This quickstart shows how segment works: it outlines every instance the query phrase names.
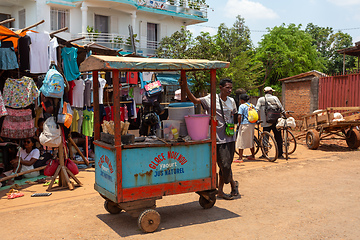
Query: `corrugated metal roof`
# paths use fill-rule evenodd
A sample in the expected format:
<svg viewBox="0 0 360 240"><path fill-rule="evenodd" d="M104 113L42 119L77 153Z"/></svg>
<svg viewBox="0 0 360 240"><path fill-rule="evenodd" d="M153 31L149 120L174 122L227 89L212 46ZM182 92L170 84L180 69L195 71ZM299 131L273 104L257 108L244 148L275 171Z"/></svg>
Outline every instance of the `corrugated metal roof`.
<svg viewBox="0 0 360 240"><path fill-rule="evenodd" d="M327 75L316 70L311 70L313 71L308 71L310 72L303 73L293 76L281 79L278 80L281 81L294 80L303 78L311 76L322 77L326 77Z"/></svg>

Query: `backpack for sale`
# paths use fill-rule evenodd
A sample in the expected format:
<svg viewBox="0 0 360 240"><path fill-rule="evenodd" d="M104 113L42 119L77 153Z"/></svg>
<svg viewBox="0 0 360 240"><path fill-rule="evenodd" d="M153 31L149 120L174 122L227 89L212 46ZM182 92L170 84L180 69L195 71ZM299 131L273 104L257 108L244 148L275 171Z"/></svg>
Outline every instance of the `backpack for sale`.
<svg viewBox="0 0 360 240"><path fill-rule="evenodd" d="M63 96L64 90L64 79L62 75L56 70L54 66L52 68L47 71L43 84L40 90L45 97L60 98L64 97Z"/></svg>
<svg viewBox="0 0 360 240"><path fill-rule="evenodd" d="M248 107L248 121L251 123L255 123L258 119L258 114L253 105L251 104L246 103L246 104Z"/></svg>
<svg viewBox="0 0 360 240"><path fill-rule="evenodd" d="M61 131L60 127L56 124L55 119L55 117L48 117L44 123L43 130L40 135L39 138L40 144L44 146L51 147L59 147L59 146L61 143Z"/></svg>

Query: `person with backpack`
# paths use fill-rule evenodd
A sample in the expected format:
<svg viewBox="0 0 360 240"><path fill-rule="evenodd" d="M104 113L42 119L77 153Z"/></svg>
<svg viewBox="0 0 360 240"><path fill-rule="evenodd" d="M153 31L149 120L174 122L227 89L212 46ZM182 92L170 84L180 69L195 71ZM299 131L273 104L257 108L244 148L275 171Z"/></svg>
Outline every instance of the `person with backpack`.
<svg viewBox="0 0 360 240"><path fill-rule="evenodd" d="M274 135L278 148L278 156L279 160L285 158L282 156L283 152L283 147L282 149L283 143L281 133L276 127L277 119L273 121L270 121L268 116L270 111L275 109L279 112L284 111L284 109L281 103L277 97L272 95L275 90L270 87L265 87L264 89L265 95L264 97L260 97L257 102L256 107L256 108L260 113L260 119L262 120L261 127L263 127L263 131L267 131L268 132L272 131Z"/></svg>
<svg viewBox="0 0 360 240"><path fill-rule="evenodd" d="M239 158L233 162L237 163L242 163L243 153L244 149L250 148L251 154L253 154L246 159L251 160L255 160L254 137L254 133L255 123L257 120L257 115L254 104L248 103L250 97L246 94L240 94L240 101L241 105L239 106L238 113L239 130L236 142L236 148L239 149Z"/></svg>

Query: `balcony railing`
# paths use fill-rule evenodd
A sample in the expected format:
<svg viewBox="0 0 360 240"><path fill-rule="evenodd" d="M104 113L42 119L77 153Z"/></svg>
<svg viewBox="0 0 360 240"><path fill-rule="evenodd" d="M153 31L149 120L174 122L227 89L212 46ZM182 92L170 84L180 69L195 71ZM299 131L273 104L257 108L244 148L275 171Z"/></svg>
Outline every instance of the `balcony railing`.
<svg viewBox="0 0 360 240"><path fill-rule="evenodd" d="M85 44L93 42L112 49L116 50L123 49L123 53L124 52L132 53L132 47L130 43L129 36L122 35L114 33L80 33L75 36L72 36L72 38L85 37L85 39L81 40L82 42L78 44ZM135 39L135 46L138 54L146 56L154 55L159 42L155 41L151 41L142 39L143 40Z"/></svg>
<svg viewBox="0 0 360 240"><path fill-rule="evenodd" d="M171 0L173 1L165 0L137 0L137 4L140 6L144 6L152 8L161 9L173 12L187 14L187 15L191 15L203 18L207 18L207 12L208 6L203 4L199 4L194 0Z"/></svg>

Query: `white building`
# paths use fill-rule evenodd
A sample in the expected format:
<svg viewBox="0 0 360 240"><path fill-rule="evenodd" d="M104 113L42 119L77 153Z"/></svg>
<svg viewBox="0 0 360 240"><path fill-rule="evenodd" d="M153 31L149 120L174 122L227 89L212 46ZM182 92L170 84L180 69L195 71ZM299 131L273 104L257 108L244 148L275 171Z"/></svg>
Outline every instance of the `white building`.
<svg viewBox="0 0 360 240"><path fill-rule="evenodd" d="M75 43L84 44L93 41L111 48L118 49L122 48L126 51L132 52L128 44L129 32L129 25L133 27L133 32L136 36L138 54L152 55L159 41L164 37L170 35L184 26L205 22L207 21L207 6L199 6L196 0L90 0L84 1L72 0L0 0L0 21L9 18L15 18L15 21L11 23L8 27L19 29L23 28L45 19L45 22L32 30L52 32L68 26L68 31L57 34L59 36L68 40L83 36L87 39Z"/></svg>

